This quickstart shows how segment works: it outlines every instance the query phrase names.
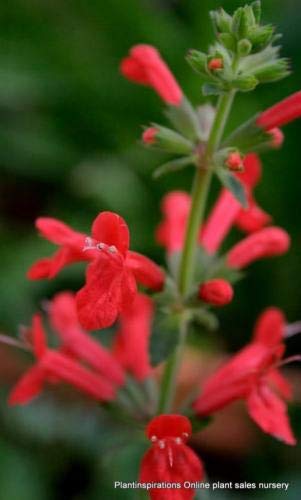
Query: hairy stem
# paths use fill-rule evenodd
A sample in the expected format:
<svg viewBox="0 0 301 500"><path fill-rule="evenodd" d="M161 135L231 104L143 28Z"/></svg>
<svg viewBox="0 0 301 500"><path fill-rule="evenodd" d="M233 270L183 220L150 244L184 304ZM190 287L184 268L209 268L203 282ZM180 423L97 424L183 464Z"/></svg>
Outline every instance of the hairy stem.
<svg viewBox="0 0 301 500"><path fill-rule="evenodd" d="M204 157L195 174L192 191L192 201L180 267L178 283L179 290L182 297L186 295L189 290L194 272L195 262L195 258L199 229L204 220L205 210L213 173L212 156L220 144L224 130L232 105L235 91L233 90L219 97L215 119L211 130ZM180 333L179 342L174 352L167 361L162 381L161 393L158 412L163 413L168 413L172 409L176 387L177 377L182 358L188 331L188 321L187 316L184 311L180 327Z"/></svg>

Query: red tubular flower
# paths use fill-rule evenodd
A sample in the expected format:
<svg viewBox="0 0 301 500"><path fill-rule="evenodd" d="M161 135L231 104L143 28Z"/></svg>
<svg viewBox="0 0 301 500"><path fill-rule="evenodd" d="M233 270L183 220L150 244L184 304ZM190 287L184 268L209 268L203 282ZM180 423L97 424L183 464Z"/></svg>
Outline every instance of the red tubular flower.
<svg viewBox="0 0 301 500"><path fill-rule="evenodd" d="M152 447L147 451L142 460L139 481L147 483L152 482L160 483L163 482L172 482L181 484L181 489L166 489L154 488L149 491L152 500L191 500L194 496L194 488L184 488L185 481L193 483L202 480L204 476L204 471L203 466L200 460L190 447L186 443L192 432L190 422L185 416L179 415L161 415L154 418L149 424L146 430L146 434L152 443Z"/></svg>
<svg viewBox="0 0 301 500"><path fill-rule="evenodd" d="M163 215L163 221L158 226L156 232L156 239L158 243L165 247L168 253L180 251L183 247L187 223L191 205L191 197L186 192L178 191L173 191L164 196L161 207Z"/></svg>
<svg viewBox="0 0 301 500"><path fill-rule="evenodd" d="M291 399L291 387L278 370L285 348L283 341L285 326L285 319L281 311L276 308L268 308L259 318L255 327L252 341L206 381L201 394L194 404L194 408L199 415L208 415L224 407L233 401L239 399L245 399L249 415L263 431L291 445L296 444L288 418L286 405L283 399Z"/></svg>
<svg viewBox="0 0 301 500"><path fill-rule="evenodd" d="M199 291L199 298L205 302L211 304L215 306L223 306L228 304L232 301L234 292L232 287L230 283L223 279L214 279L201 284Z"/></svg>
<svg viewBox="0 0 301 500"><path fill-rule="evenodd" d="M123 368L132 373L137 380L143 380L151 374L151 368L149 356L149 340L151 332L151 324L153 313L153 304L150 298L142 294L137 294L133 303L119 315L119 321L120 327L116 334L116 340L114 348L114 353L117 359L123 367Z"/></svg>
<svg viewBox="0 0 301 500"><path fill-rule="evenodd" d="M158 130L154 127L150 127L145 130L144 131L142 135L142 141L146 144L151 145L155 143L156 141L156 135L158 132Z"/></svg>
<svg viewBox="0 0 301 500"><path fill-rule="evenodd" d="M298 91L275 105L269 108L260 114L256 121L257 125L268 131L276 127L281 127L301 116L301 91Z"/></svg>
<svg viewBox="0 0 301 500"><path fill-rule="evenodd" d="M227 255L227 263L231 268L241 269L249 265L256 260L268 257L279 256L288 251L290 244L290 238L287 232L278 227L269 227L260 230L250 235L234 246Z"/></svg>
<svg viewBox="0 0 301 500"><path fill-rule="evenodd" d="M85 260L92 261L88 268L86 284L79 292L77 296L77 302L79 318L84 328L89 329L95 329L110 326L115 320L119 312L130 304L136 294L136 280L143 285L157 291L163 287L164 281L164 274L160 268L148 258L135 252L129 251L129 232L125 221L117 214L110 212L101 212L95 220L92 227L92 238L87 238L84 234L78 233L59 221L47 218L38 219L37 226L42 234L52 242L62 246L52 258L39 260L29 271L29 277L33 279L52 277L66 265L76 261Z"/></svg>
<svg viewBox="0 0 301 500"><path fill-rule="evenodd" d="M85 361L88 364L95 370L115 384L119 386L123 384L125 380L123 369L110 352L92 338L82 329L77 316L75 297L71 292L61 292L55 296L49 305L48 312L51 325L58 334L62 342L62 346L63 352L70 354L79 360Z"/></svg>
<svg viewBox="0 0 301 500"><path fill-rule="evenodd" d="M40 315L36 314L33 318L31 333L34 352L38 362L24 374L10 393L9 400L9 405L21 404L25 404L40 394L46 382L53 383L60 381L73 385L77 389L95 399L101 401L106 401L114 399L115 395L115 390L112 384L100 375L95 374L63 354L47 348L46 343L46 335L43 328Z"/></svg>
<svg viewBox="0 0 301 500"><path fill-rule="evenodd" d="M256 205L252 195L252 190L260 180L261 174L261 164L259 158L256 154L252 153L247 155L244 160L244 172L236 174L246 188L249 200L249 205L248 209L243 209L239 203L229 190L223 189L208 218L201 233L200 242L207 252L211 254L215 253L219 248L232 226L237 223L239 227L248 232L263 227L269 220L269 216Z"/></svg>
<svg viewBox="0 0 301 500"><path fill-rule="evenodd" d="M156 48L150 45L145 45L141 44L133 47L130 51L130 55L124 59L122 61L120 68L123 75L130 80L136 83L146 85L152 87L162 99L162 100L168 104L176 106L180 105L183 95L182 91L166 64L162 59Z"/></svg>

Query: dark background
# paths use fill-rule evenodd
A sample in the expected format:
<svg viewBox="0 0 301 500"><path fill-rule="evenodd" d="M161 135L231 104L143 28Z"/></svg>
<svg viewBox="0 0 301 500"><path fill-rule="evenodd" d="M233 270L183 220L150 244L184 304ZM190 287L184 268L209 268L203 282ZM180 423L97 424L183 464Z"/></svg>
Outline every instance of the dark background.
<svg viewBox="0 0 301 500"><path fill-rule="evenodd" d="M19 324L27 324L32 313L44 298L63 288L78 289L83 280L82 267L76 266L64 271L54 282L28 282L25 277L26 270L35 259L52 252L50 245L36 236L33 222L38 215L54 216L87 233L95 214L104 209L119 212L127 221L131 231L132 247L163 263L163 253L154 242L153 231L160 217L159 202L165 192L173 188L190 189L191 171L166 177L159 181L151 181L151 172L165 156L143 150L138 141L143 126L151 121L164 122L161 102L153 92L125 81L118 72L119 62L131 45L142 42L156 45L172 69L185 92L195 104L202 101L199 79L185 63L184 56L189 48L206 49L213 37L208 11L222 4L214 0L109 0L50 0L11 0L0 5L0 124L1 212L0 219L1 241L0 330L16 336ZM131 492L111 490L111 480L99 465L100 455L119 470L124 463L124 479L133 479L141 451L128 447L122 452L111 443L106 447L101 446L103 438L94 411L84 413L63 394L59 405L46 397L24 409L7 409L5 401L8 385L14 378L15 351L6 350L1 353L2 400L0 414L0 500L39 500L115 498L132 498ZM285 128L286 141L282 150L264 155L263 181L256 190L257 201L273 216L275 223L287 229L292 238L292 248L285 257L254 264L246 279L236 286L236 301L220 313L222 328L220 332L226 349L233 351L243 345L249 337L256 316L267 305L276 305L284 309L290 322L300 318L301 233L300 226L300 121ZM301 72L301 12L298 0L263 0L263 20L277 24L283 35L283 54L292 60L293 75L281 82L263 86L250 95L239 94L230 122L230 129L251 115L300 88ZM262 435L260 444L237 459L206 451L209 475L222 479L263 480L292 480L292 486L286 498L298 498L298 462L300 458L300 446L293 450ZM293 426L301 438L301 406L292 409ZM230 0L221 3L230 11L244 3ZM298 340L291 340L291 352L298 352ZM229 498L220 492L214 498ZM271 498L279 498L272 491Z"/></svg>

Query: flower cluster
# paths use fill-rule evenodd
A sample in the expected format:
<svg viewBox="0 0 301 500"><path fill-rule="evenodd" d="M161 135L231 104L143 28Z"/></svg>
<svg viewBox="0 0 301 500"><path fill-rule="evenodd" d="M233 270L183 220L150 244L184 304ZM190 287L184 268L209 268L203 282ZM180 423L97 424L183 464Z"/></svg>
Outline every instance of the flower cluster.
<svg viewBox="0 0 301 500"><path fill-rule="evenodd" d="M173 128L152 124L144 130L142 137L144 145L158 148L177 157L155 170L155 177L191 165L196 169L192 195L180 190L167 193L162 200L162 219L156 228L155 239L166 251L167 271L147 257L130 249L129 227L121 216L112 212L101 212L93 222L90 235L78 232L57 219L42 216L36 220L36 227L42 236L59 247L54 254L36 261L27 272L29 280L52 279L67 266L82 261L87 263L85 282L76 293L60 292L47 303L47 320L55 339L54 346L48 347L45 319L40 313L34 314L31 326L24 332L23 347L33 353L35 361L12 389L8 400L11 405L27 403L40 394L46 385L68 384L108 408L112 405L129 414L135 426L142 419L151 445L141 461L140 481L150 483L169 481L180 485L177 491L162 490L156 487L150 489L152 500L175 499L192 500L195 488L184 486L185 481L193 483L205 479L204 465L188 443L193 428L187 416L193 414L201 419L242 398L246 403L248 414L264 432L290 445L296 444L287 411L287 401L293 396L290 385L279 371L281 365L298 358L284 358L286 323L283 313L278 308L268 308L258 319L252 340L204 382L200 395L183 409L183 414L173 412L177 408L174 399L177 373L189 328L196 318L213 319L210 306L220 307L229 304L234 298L233 285L244 269L259 259L282 255L290 249L290 238L286 230L272 224L272 218L255 200L255 189L262 177L259 151L281 147L284 136L280 127L301 116L301 91L255 116L224 139L224 128L235 93L254 89L260 83L277 80L289 74L287 61L279 56L279 48L272 45L275 39L273 26L260 24L260 1L238 9L232 17L222 9L211 13L217 40L207 54L195 51L189 52L188 61L202 78L204 94L220 95L216 111L209 104L195 110L157 50L149 45L135 45L121 64L121 72L129 80L153 88L167 106L167 115ZM205 211L208 191L213 174L220 180L221 189L210 211ZM105 346L91 335L91 331L111 327L109 346ZM246 234L229 249L225 239L234 226ZM166 361L162 385L153 354L160 350L160 360Z"/></svg>

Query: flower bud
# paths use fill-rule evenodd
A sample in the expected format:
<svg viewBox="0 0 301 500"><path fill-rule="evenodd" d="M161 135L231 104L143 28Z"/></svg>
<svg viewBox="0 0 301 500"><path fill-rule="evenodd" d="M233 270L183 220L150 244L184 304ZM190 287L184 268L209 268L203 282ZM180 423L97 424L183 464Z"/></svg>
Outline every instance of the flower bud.
<svg viewBox="0 0 301 500"><path fill-rule="evenodd" d="M259 83L257 79L254 75L244 75L240 76L232 82L234 86L238 89L242 91L249 91L254 90L258 83Z"/></svg>
<svg viewBox="0 0 301 500"><path fill-rule="evenodd" d="M265 64L261 66L257 69L255 68L253 72L254 75L260 83L265 83L277 81L284 78L290 74L289 65L289 61L285 58L281 58L281 59L269 61Z"/></svg>
<svg viewBox="0 0 301 500"><path fill-rule="evenodd" d="M155 143L156 143L156 136L158 132L158 130L154 127L150 127L146 129L145 130L142 135L142 139L144 144L151 145Z"/></svg>
<svg viewBox="0 0 301 500"><path fill-rule="evenodd" d="M228 304L232 301L234 292L232 286L228 281L221 279L213 279L202 284L199 289L199 298L203 301L212 305L217 306L223 306Z"/></svg>
<svg viewBox="0 0 301 500"><path fill-rule="evenodd" d="M200 74L204 76L204 75L208 76L207 69L207 55L204 53L193 49L188 52L186 58L193 70Z"/></svg>
<svg viewBox="0 0 301 500"><path fill-rule="evenodd" d="M187 139L180 134L169 128L157 125L147 128L142 135L142 139L143 143L147 145L151 145L163 150L171 153L180 154L184 155L191 154L193 150L193 144Z"/></svg>
<svg viewBox="0 0 301 500"><path fill-rule="evenodd" d="M272 139L270 144L273 149L279 149L282 145L284 141L284 134L280 128L276 127L266 132L269 134L270 134Z"/></svg>
<svg viewBox="0 0 301 500"><path fill-rule="evenodd" d="M221 9L215 11L211 11L210 14L214 27L217 32L225 33L229 33L231 32L232 24L232 18L223 8L219 8Z"/></svg>
<svg viewBox="0 0 301 500"><path fill-rule="evenodd" d="M249 55L252 49L252 45L248 39L243 39L238 42L237 50L238 48L238 54L243 57Z"/></svg>
<svg viewBox="0 0 301 500"><path fill-rule="evenodd" d="M236 172L243 171L244 167L243 161L243 157L241 156L239 152L231 152L225 162L226 166L230 169L229 170Z"/></svg>
<svg viewBox="0 0 301 500"><path fill-rule="evenodd" d="M224 65L223 60L222 58L212 58L208 63L208 68L210 71L214 71L223 69Z"/></svg>
<svg viewBox="0 0 301 500"><path fill-rule="evenodd" d="M225 48L234 52L236 48L236 41L234 36L230 33L221 33L220 35L219 33L218 39L220 42Z"/></svg>

